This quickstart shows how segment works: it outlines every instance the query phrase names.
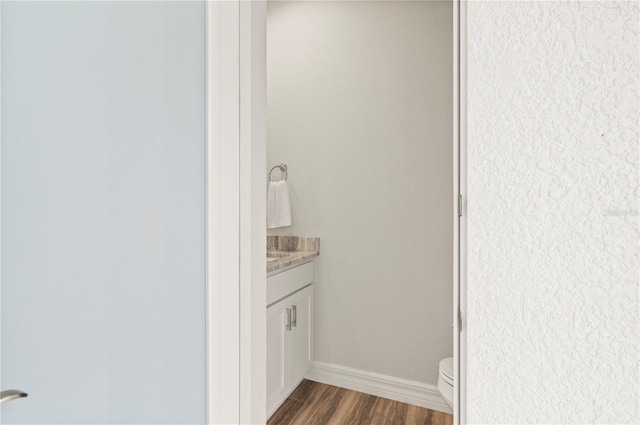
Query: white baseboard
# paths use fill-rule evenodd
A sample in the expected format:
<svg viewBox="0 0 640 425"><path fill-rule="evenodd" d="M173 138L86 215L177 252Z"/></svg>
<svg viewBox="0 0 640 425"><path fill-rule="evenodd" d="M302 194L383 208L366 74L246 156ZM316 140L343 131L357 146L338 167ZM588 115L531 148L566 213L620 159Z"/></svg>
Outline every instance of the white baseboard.
<svg viewBox="0 0 640 425"><path fill-rule="evenodd" d="M372 395L451 414L451 410L436 386L352 368L315 361L313 369L304 377L310 380Z"/></svg>

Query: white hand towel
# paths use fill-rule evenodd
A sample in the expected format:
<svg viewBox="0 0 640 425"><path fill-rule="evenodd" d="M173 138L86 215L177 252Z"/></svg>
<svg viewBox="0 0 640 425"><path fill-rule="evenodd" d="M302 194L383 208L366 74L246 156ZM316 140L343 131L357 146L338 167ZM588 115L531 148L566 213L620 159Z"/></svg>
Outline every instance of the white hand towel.
<svg viewBox="0 0 640 425"><path fill-rule="evenodd" d="M290 199L286 181L282 180L277 182L269 182L267 198L267 225L268 229L289 226L292 224Z"/></svg>

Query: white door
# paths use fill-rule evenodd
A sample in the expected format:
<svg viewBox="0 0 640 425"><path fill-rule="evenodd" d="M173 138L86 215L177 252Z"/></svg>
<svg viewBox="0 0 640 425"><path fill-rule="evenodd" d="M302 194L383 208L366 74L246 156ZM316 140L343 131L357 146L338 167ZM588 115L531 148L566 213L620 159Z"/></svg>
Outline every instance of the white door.
<svg viewBox="0 0 640 425"><path fill-rule="evenodd" d="M1 2L1 159L0 390L19 389L29 395L0 405L1 424L203 424L205 419L205 15L203 2Z"/></svg>

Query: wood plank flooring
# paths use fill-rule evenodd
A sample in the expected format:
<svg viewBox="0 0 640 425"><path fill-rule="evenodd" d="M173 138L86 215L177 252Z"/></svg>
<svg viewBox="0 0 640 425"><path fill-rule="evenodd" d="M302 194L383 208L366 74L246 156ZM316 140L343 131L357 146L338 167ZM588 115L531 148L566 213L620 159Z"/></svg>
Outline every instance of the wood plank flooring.
<svg viewBox="0 0 640 425"><path fill-rule="evenodd" d="M268 421L268 425L453 425L453 419L451 415L414 406L386 399L307 380L303 381Z"/></svg>

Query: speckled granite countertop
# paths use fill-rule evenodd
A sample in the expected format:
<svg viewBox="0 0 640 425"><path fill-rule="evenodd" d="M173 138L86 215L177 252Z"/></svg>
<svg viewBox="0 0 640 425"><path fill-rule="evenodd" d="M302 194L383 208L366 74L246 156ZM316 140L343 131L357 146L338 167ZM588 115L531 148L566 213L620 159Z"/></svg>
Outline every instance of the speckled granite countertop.
<svg viewBox="0 0 640 425"><path fill-rule="evenodd" d="M320 242L318 237L279 236L271 235L267 235L267 273L286 268L306 262L319 255L319 246Z"/></svg>

